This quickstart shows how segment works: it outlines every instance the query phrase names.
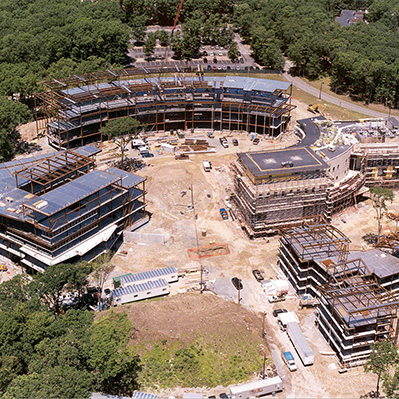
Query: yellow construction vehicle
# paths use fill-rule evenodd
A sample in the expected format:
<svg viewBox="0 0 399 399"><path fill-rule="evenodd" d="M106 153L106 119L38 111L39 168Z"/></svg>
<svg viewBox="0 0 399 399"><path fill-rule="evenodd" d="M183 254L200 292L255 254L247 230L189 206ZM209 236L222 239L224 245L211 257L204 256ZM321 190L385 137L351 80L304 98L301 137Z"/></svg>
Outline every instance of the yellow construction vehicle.
<svg viewBox="0 0 399 399"><path fill-rule="evenodd" d="M324 113L326 109L326 106L321 104L309 104L307 108L307 110L313 113L319 113L324 116Z"/></svg>

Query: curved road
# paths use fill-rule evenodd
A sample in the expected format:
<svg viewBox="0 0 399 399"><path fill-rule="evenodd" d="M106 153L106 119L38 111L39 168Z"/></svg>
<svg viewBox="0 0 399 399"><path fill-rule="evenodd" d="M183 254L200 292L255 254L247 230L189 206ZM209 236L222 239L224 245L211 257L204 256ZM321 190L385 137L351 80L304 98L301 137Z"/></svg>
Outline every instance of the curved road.
<svg viewBox="0 0 399 399"><path fill-rule="evenodd" d="M386 118L390 116L388 114L368 109L364 107L351 103L328 94L322 92L321 97L321 101L327 101L338 106L366 115L377 118ZM320 91L307 83L298 77L294 77L287 72L293 65L287 61L284 67L283 76L296 87L318 98Z"/></svg>

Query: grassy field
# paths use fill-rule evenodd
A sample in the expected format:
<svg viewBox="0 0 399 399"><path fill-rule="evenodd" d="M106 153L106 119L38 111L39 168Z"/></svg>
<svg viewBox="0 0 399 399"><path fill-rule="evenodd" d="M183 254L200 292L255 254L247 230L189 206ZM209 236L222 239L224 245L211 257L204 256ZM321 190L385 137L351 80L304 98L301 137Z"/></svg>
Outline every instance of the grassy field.
<svg viewBox="0 0 399 399"><path fill-rule="evenodd" d="M118 312L126 312L134 327L135 337L131 342L142 359L142 369L139 376L139 382L143 388L194 387L213 387L245 381L255 373L261 371L263 358L259 351L261 346L265 344L260 335L262 323L259 316L234 303L224 300L212 294L202 294L190 293L164 297L157 301L149 301L134 303L114 309Z"/></svg>
<svg viewBox="0 0 399 399"><path fill-rule="evenodd" d="M381 104L371 104L367 105L363 102L356 101L352 100L349 96L343 95L339 95L334 92L330 89L330 77L325 77L312 81L305 78L300 78L314 87L318 89L322 88L322 92L329 94L335 97L357 105L362 106L371 110L380 112L389 113L389 108ZM399 110L395 109L391 109L391 115L399 116Z"/></svg>
<svg viewBox="0 0 399 399"><path fill-rule="evenodd" d="M367 115L361 114L330 103L319 99L318 98L299 89L294 86L293 89L293 98L303 103L308 104L323 104L327 107L325 112L329 114L333 120L355 120L365 118L367 118Z"/></svg>

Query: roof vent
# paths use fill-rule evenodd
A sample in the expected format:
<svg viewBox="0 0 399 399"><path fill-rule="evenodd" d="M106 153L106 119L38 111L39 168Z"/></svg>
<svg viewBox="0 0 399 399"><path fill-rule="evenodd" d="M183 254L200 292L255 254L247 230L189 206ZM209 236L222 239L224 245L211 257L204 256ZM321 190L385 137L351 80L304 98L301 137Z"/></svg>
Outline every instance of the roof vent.
<svg viewBox="0 0 399 399"><path fill-rule="evenodd" d="M332 152L334 152L336 149L336 147L332 145L330 145L329 147L328 145L328 150Z"/></svg>
<svg viewBox="0 0 399 399"><path fill-rule="evenodd" d="M293 167L293 162L291 161L284 161L286 162L281 162L281 166L284 167Z"/></svg>

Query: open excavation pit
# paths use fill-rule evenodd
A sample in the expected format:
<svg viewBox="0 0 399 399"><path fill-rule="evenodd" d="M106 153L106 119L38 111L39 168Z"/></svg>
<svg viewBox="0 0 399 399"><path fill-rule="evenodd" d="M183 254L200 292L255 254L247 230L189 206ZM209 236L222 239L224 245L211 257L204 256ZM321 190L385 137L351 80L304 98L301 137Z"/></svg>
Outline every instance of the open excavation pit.
<svg viewBox="0 0 399 399"><path fill-rule="evenodd" d="M228 244L213 244L209 246L191 248L187 250L187 251L189 258L194 259L201 259L216 256L222 255L226 255L230 254L230 250Z"/></svg>

